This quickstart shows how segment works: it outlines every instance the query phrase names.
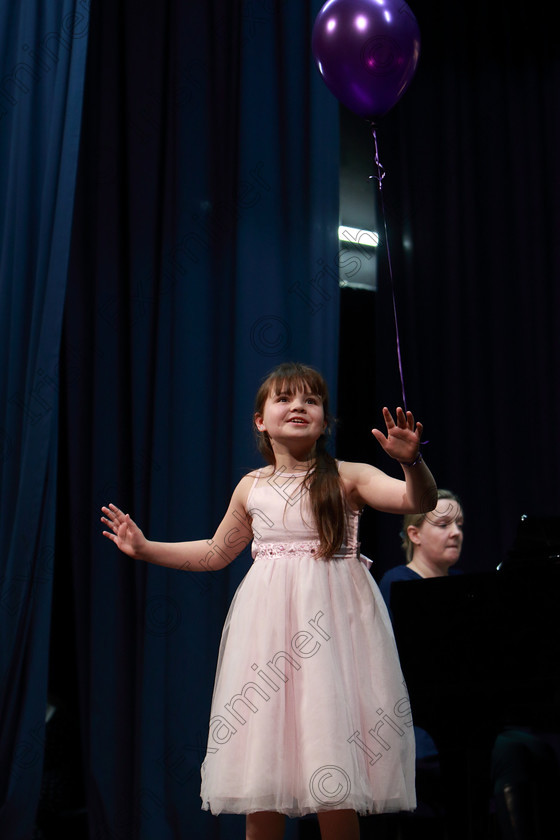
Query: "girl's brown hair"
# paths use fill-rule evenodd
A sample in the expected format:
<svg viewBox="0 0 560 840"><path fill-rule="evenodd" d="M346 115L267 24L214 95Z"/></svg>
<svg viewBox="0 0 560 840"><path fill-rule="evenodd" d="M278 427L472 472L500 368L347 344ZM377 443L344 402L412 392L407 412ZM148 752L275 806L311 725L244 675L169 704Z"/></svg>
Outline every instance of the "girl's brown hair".
<svg viewBox="0 0 560 840"><path fill-rule="evenodd" d="M300 391L318 396L322 402L326 429L317 441L313 453L314 461L304 477L304 487L308 490L311 507L320 542L319 551L321 556L328 560L336 553L342 544L345 532L345 510L342 487L336 461L327 450L327 436L332 420L329 410L329 397L327 385L320 373L311 367L297 363L284 363L275 368L265 379L258 390L255 401L255 414L262 415L266 401L269 396L281 393L291 394ZM255 426L259 451L268 463L275 467L275 457L268 433L257 430Z"/></svg>
<svg viewBox="0 0 560 840"><path fill-rule="evenodd" d="M409 564L413 560L414 544L411 540L408 533L408 528L412 526L419 528L426 518L438 516L433 510L428 512L407 514L403 517L403 524L401 534L401 546L406 555L406 563ZM445 499L456 502L462 512L462 505L458 496L450 490L438 488L437 496L438 500Z"/></svg>

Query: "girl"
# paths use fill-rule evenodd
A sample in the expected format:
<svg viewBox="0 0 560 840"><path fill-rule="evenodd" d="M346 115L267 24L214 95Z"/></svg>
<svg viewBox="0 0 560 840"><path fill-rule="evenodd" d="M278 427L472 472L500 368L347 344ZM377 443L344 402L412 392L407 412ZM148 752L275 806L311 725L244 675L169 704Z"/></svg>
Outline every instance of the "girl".
<svg viewBox="0 0 560 840"><path fill-rule="evenodd" d="M358 814L414 809L414 741L410 710L387 610L374 582L361 560L357 535L360 512L366 504L382 511L400 514L431 510L436 502L436 485L419 452L422 427L409 412L382 410L388 433L371 431L386 452L403 466L404 480L393 479L371 465L336 462L325 449L329 417L327 384L314 369L298 364L279 365L265 380L257 394L254 418L259 447L269 466L244 476L235 489L225 516L212 539L168 544L147 540L130 517L111 504L103 509L104 535L131 557L178 569L215 570L226 567L252 539L253 565L238 588L225 621L216 674L206 757L202 769L202 807L215 813L246 813L246 840L281 840L285 817L317 813L323 840L358 840Z"/></svg>

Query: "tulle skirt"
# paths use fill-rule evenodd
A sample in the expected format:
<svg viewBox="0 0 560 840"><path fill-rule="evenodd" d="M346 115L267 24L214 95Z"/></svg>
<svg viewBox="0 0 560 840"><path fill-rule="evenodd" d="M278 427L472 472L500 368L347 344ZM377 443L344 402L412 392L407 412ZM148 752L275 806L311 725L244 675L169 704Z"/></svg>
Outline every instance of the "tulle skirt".
<svg viewBox="0 0 560 840"><path fill-rule="evenodd" d="M387 609L373 578L355 556L336 558L326 562L310 552L308 545L261 546L255 561L236 592L223 628L212 704L207 752L202 769L202 807L215 814L272 811L294 816L334 809L353 809L362 814L414 809L416 803L414 784L415 745L410 707Z"/></svg>

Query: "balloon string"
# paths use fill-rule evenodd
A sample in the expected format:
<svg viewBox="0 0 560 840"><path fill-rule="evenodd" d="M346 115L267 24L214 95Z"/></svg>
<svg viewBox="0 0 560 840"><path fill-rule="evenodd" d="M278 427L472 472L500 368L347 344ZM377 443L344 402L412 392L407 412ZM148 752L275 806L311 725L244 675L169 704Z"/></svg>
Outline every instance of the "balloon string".
<svg viewBox="0 0 560 840"><path fill-rule="evenodd" d="M396 298L388 233L387 219L386 215L382 183L386 173L380 161L379 156L376 129L374 124L372 124L372 133L374 142L375 154L375 162L377 170L377 175L370 176L370 179L377 180L379 189L385 236L386 249L391 287L396 340L397 357L401 386L404 411L408 410L405 392L400 340L397 313Z"/></svg>

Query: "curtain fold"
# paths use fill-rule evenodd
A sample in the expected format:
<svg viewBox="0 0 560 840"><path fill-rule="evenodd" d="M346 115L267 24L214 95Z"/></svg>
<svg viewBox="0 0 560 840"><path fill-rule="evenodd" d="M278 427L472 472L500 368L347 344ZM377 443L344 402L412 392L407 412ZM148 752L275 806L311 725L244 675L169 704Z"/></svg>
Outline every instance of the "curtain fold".
<svg viewBox="0 0 560 840"><path fill-rule="evenodd" d="M68 511L70 529L60 536L59 549L66 558L68 600L76 603L77 670L85 744L85 763L91 838L225 838L240 830L240 818L215 818L200 810L200 765L204 756L212 686L221 627L234 590L249 566L248 552L221 573L177 572L126 561L100 534L99 507L112 500L131 513L151 538L174 540L211 537L241 476L260 462L252 438L253 398L262 377L277 363L291 358L317 365L328 379L336 399L338 325L337 242L338 204L338 107L315 69L310 51L311 29L319 2L134 3L122 0L93 7L70 272L64 322L62 399L59 507Z"/></svg>
<svg viewBox="0 0 560 840"><path fill-rule="evenodd" d="M47 670L52 578L55 558L55 509L57 470L59 368L58 363L71 228L89 19L88 3L83 0L68 0L64 2L4 4L0 16L1 83L0 88L0 238L0 323L2 362L0 366L0 584L0 836L16 840L30 837L40 790L47 698Z"/></svg>

